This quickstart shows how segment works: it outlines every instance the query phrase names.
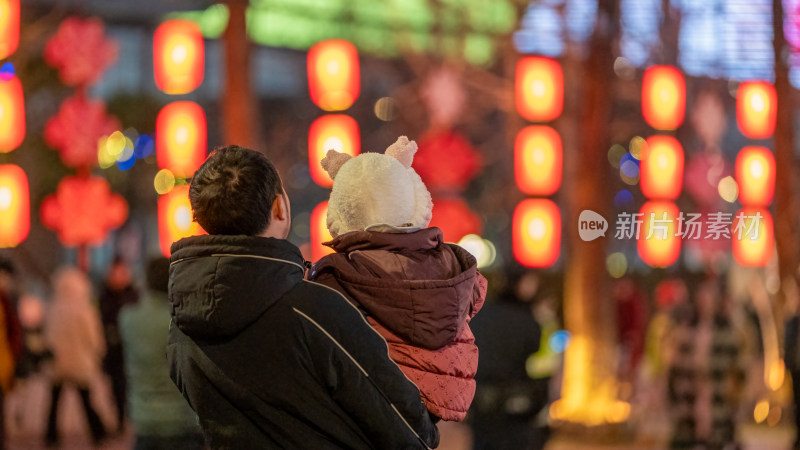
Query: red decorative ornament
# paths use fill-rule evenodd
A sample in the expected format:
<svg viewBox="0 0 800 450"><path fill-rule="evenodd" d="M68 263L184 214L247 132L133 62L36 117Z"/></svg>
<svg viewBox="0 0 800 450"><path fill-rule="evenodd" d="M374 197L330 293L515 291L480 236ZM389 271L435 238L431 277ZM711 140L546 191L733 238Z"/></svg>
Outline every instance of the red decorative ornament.
<svg viewBox="0 0 800 450"><path fill-rule="evenodd" d="M85 177L68 176L59 183L56 193L45 198L41 208L41 216L44 226L58 232L59 240L65 245L71 247L82 245L99 245L105 240L109 231L122 225L128 217L128 206L124 198L111 192L108 182L103 177Z"/></svg>
<svg viewBox="0 0 800 450"><path fill-rule="evenodd" d="M45 129L45 139L48 145L60 151L62 160L65 165L73 167L82 166L97 166L98 140L102 137L108 135L120 129L119 121L115 117L107 115L104 103L80 97L75 96L66 100L61 106L58 113L47 122Z"/></svg>
<svg viewBox="0 0 800 450"><path fill-rule="evenodd" d="M103 72L117 60L118 46L114 40L107 38L104 34L104 26L102 21L96 18L83 19L74 17L69 17L63 21L55 35L47 42L44 52L44 58L47 63L59 70L60 77L63 83L70 86L81 85L90 85L100 79Z"/></svg>
<svg viewBox="0 0 800 450"><path fill-rule="evenodd" d="M440 190L464 190L472 178L480 171L482 164L481 156L462 135L452 130L428 132L418 140L418 151L414 158L413 167L431 191Z"/></svg>
<svg viewBox="0 0 800 450"><path fill-rule="evenodd" d="M464 200L460 198L455 198L451 199L434 199L433 204L432 219L429 227L438 227L443 231L444 242L459 242L465 235L472 234L480 235L482 231L482 221L480 217L472 211Z"/></svg>

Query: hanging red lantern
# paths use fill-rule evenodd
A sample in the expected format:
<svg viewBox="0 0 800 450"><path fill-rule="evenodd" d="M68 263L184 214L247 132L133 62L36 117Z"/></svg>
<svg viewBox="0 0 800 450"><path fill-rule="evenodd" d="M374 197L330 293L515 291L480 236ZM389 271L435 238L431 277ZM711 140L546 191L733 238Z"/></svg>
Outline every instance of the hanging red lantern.
<svg viewBox="0 0 800 450"><path fill-rule="evenodd" d="M523 192L529 195L537 195L546 196L555 193L561 185L563 164L563 152L561 139L558 133L552 128L548 126L529 126L524 128L518 133L515 143L515 177L518 188Z"/></svg>
<svg viewBox="0 0 800 450"><path fill-rule="evenodd" d="M538 56L527 56L520 59L517 64L515 79L515 102L518 113L527 120L534 122L541 122L552 121L560 115L563 109L564 86L563 73L561 66L557 61L551 58Z"/></svg>
<svg viewBox="0 0 800 450"><path fill-rule="evenodd" d="M28 179L23 169L15 165L0 165L0 248L13 247L17 246L27 238L30 228L30 199Z"/></svg>
<svg viewBox="0 0 800 450"><path fill-rule="evenodd" d="M0 60L7 58L17 50L19 42L20 26L20 4L19 0L0 0Z"/></svg>
<svg viewBox="0 0 800 450"><path fill-rule="evenodd" d="M684 77L676 67L663 65L650 67L644 72L642 88L642 111L646 122L655 129L662 130L673 130L679 127L684 118L686 99L686 89Z"/></svg>
<svg viewBox="0 0 800 450"><path fill-rule="evenodd" d="M189 187L186 185L176 187L166 194L159 197L158 204L159 243L162 254L167 257L171 255L170 248L172 243L186 237L205 234L205 232L199 224L193 220L193 214L189 198Z"/></svg>
<svg viewBox="0 0 800 450"><path fill-rule="evenodd" d="M0 153L10 152L18 147L24 139L26 125L24 99L22 86L18 78L13 76L5 78L0 76Z"/></svg>
<svg viewBox="0 0 800 450"><path fill-rule="evenodd" d="M773 85L764 81L749 81L740 83L737 93L737 123L740 130L746 137L754 139L762 139L770 137L774 131L777 112L777 98L775 89Z"/></svg>
<svg viewBox="0 0 800 450"><path fill-rule="evenodd" d="M443 238L445 242L457 243L465 236L469 234L481 235L482 231L482 222L480 217L471 210L466 202L461 198L453 198L447 199L435 198L433 202L432 219L428 227L437 227L441 229L443 234Z"/></svg>
<svg viewBox="0 0 800 450"><path fill-rule="evenodd" d="M551 267L557 260L560 254L561 238L561 214L555 203L547 199L526 199L519 203L513 215L512 244L514 257L522 266L537 268Z"/></svg>
<svg viewBox="0 0 800 450"><path fill-rule="evenodd" d="M360 89L360 72L358 54L354 45L344 40L328 40L316 44L309 49L307 59L307 69L310 97L317 106L326 111L341 111L350 107L358 97Z"/></svg>
<svg viewBox="0 0 800 450"><path fill-rule="evenodd" d="M735 172L739 190L739 200L743 205L765 207L771 203L774 194L776 179L776 165L774 157L771 151L764 147L750 146L742 149L737 156Z"/></svg>
<svg viewBox="0 0 800 450"><path fill-rule="evenodd" d="M417 141L419 149L414 158L413 167L430 191L456 191L464 190L468 185L470 181L482 168L482 160L481 155L464 136L457 132L449 129L428 131ZM442 165L441 161L448 161L446 165Z"/></svg>
<svg viewBox="0 0 800 450"><path fill-rule="evenodd" d="M309 167L311 176L314 182L323 187L329 188L333 185L333 181L323 169L321 163L327 152L332 149L354 156L360 154L360 131L357 123L351 116L341 114L325 115L315 120L309 128Z"/></svg>
<svg viewBox="0 0 800 450"><path fill-rule="evenodd" d="M333 239L327 227L327 220L328 202L324 201L316 206L312 212L311 217L311 244L312 260L317 261L326 255L335 252L332 248L322 245L324 243Z"/></svg>
<svg viewBox="0 0 800 450"><path fill-rule="evenodd" d="M105 241L109 231L122 225L128 217L128 206L124 198L112 192L108 183L103 177L85 177L67 176L59 183L56 193L45 198L41 208L41 218L45 226L58 232L59 240L65 245L70 247L87 244L98 245Z"/></svg>
<svg viewBox="0 0 800 450"><path fill-rule="evenodd" d="M204 75L204 43L202 34L198 25L191 21L175 19L164 22L156 29L153 40L153 60L155 81L158 88L164 92L173 95L190 93L202 83Z"/></svg>
<svg viewBox="0 0 800 450"><path fill-rule="evenodd" d="M206 156L207 138L207 131L206 116L202 108L196 103L188 101L178 101L166 105L159 113L156 120L156 143L157 161L159 168L168 169L178 178L190 178L204 161Z"/></svg>
<svg viewBox="0 0 800 450"><path fill-rule="evenodd" d="M671 136L656 135L647 139L645 148L642 153L641 159L640 180L642 193L649 199L668 200L677 199L680 194L683 182L684 162L684 152L679 142Z"/></svg>
<svg viewBox="0 0 800 450"><path fill-rule="evenodd" d="M743 266L760 267L766 266L772 255L774 244L774 227L771 215L765 208L744 208L738 212L734 218L731 236L733 255L737 262Z"/></svg>
<svg viewBox="0 0 800 450"><path fill-rule="evenodd" d="M643 261L652 267L666 267L674 263L680 255L681 243L680 235L676 236L679 231L678 217L680 213L677 207L673 202L659 201L647 201L640 210L642 222L639 229L638 246L638 252Z"/></svg>

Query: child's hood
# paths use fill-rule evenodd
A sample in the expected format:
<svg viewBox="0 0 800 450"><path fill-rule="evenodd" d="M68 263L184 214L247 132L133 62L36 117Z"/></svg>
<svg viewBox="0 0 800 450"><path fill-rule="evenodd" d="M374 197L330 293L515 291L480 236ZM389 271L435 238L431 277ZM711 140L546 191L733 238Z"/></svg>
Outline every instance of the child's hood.
<svg viewBox="0 0 800 450"><path fill-rule="evenodd" d="M333 277L337 286L346 296L359 305L371 316L385 327L412 345L434 350L450 344L482 306L486 291L486 279L478 272L475 258L460 246L443 243L441 231L437 228L430 228L411 233L386 233L371 231L356 231L339 236L327 244L338 252L324 257L312 269L311 278L326 281L326 277Z"/></svg>

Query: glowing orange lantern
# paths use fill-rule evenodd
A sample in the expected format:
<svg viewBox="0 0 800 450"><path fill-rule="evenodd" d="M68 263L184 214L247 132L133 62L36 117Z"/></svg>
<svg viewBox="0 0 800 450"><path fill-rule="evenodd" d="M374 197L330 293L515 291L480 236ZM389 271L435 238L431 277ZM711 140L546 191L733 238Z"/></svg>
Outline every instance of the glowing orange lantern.
<svg viewBox="0 0 800 450"><path fill-rule="evenodd" d="M5 59L16 51L19 43L20 21L20 4L19 0L0 0L0 60Z"/></svg>
<svg viewBox="0 0 800 450"><path fill-rule="evenodd" d="M179 101L168 104L160 111L156 120L156 138L157 160L159 168L170 170L177 178L190 178L203 162L206 156L207 136L206 116L203 110L198 104L188 101Z"/></svg>
<svg viewBox="0 0 800 450"><path fill-rule="evenodd" d="M670 66L652 66L646 70L643 77L642 94L642 109L645 120L652 127L659 130L675 130L684 120L686 97L686 89L684 77L677 68Z"/></svg>
<svg viewBox="0 0 800 450"><path fill-rule="evenodd" d="M18 166L9 164L0 166L0 248L17 246L27 238L30 228L30 200L28 180L24 170Z"/></svg>
<svg viewBox="0 0 800 450"><path fill-rule="evenodd" d="M442 231L444 242L458 243L465 236L469 234L481 235L483 224L480 216L471 210L466 202L461 198L434 198L433 202L432 219L428 227L437 227Z"/></svg>
<svg viewBox="0 0 800 450"><path fill-rule="evenodd" d="M675 200L680 194L683 180L684 164L684 152L679 142L674 137L657 135L649 138L645 149L642 153L641 160L640 179L642 193L649 199Z"/></svg>
<svg viewBox="0 0 800 450"><path fill-rule="evenodd" d="M514 257L519 263L527 267L542 268L552 266L557 260L560 254L561 236L561 214L555 203L547 199L526 199L519 203L514 213L513 219L512 244Z"/></svg>
<svg viewBox="0 0 800 450"><path fill-rule="evenodd" d="M311 244L312 260L317 261L324 256L334 252L332 248L322 245L322 243L332 240L332 237L327 227L327 220L328 202L326 201L317 205L312 212L311 217Z"/></svg>
<svg viewBox="0 0 800 450"><path fill-rule="evenodd" d="M562 180L563 152L561 139L559 135L553 128L546 126L529 126L524 128L518 133L515 143L515 177L518 188L523 192L530 195L551 195L559 189Z"/></svg>
<svg viewBox="0 0 800 450"><path fill-rule="evenodd" d="M25 136L25 126L26 128L24 100L22 86L18 78L13 76L6 79L0 76L0 153L10 152L18 147L22 142Z"/></svg>
<svg viewBox="0 0 800 450"><path fill-rule="evenodd" d="M746 137L754 139L761 139L770 137L774 132L777 110L777 100L775 88L772 84L764 81L750 81L740 83L737 94L737 121L739 129Z"/></svg>
<svg viewBox="0 0 800 450"><path fill-rule="evenodd" d="M175 19L167 21L160 25L155 32L153 42L153 57L155 81L159 89L168 94L185 94L194 90L202 83L204 75L204 43L202 34L198 25L191 21Z"/></svg>
<svg viewBox="0 0 800 450"><path fill-rule="evenodd" d="M564 85L562 68L558 62L551 58L536 56L526 56L519 60L516 68L515 83L516 89L515 100L518 113L527 120L535 122L543 122L550 121L558 117L563 109Z"/></svg>
<svg viewBox="0 0 800 450"><path fill-rule="evenodd" d="M732 240L732 248L734 257L738 263L744 266L759 267L765 266L771 257L774 245L774 234L773 221L771 215L766 209L750 208L744 208L738 212L734 218L731 236Z"/></svg>
<svg viewBox="0 0 800 450"><path fill-rule="evenodd" d="M677 219L679 215L679 210L673 202L647 201L639 212L642 214L638 240L638 252L643 261L653 267L666 267L674 263L680 255L681 241L680 236L675 236L679 231Z"/></svg>
<svg viewBox="0 0 800 450"><path fill-rule="evenodd" d="M307 58L307 69L310 95L313 102L322 109L328 111L341 111L350 107L358 97L360 89L360 76L358 54L354 45L344 40L329 40L318 43L310 48Z"/></svg>
<svg viewBox="0 0 800 450"><path fill-rule="evenodd" d="M771 203L774 193L776 178L776 163L773 155L766 147L746 147L738 153L735 170L739 191L739 200L743 205L765 207Z"/></svg>
<svg viewBox="0 0 800 450"><path fill-rule="evenodd" d="M159 197L158 202L159 241L161 250L164 256L171 256L170 248L173 242L177 241L185 237L200 235L205 233L201 226L193 221L193 214L189 198L189 188L186 184L175 188L168 193Z"/></svg>
<svg viewBox="0 0 800 450"><path fill-rule="evenodd" d="M360 132L357 122L348 115L339 114L337 115L325 115L315 120L311 125L309 131L309 164L311 176L315 183L323 187L331 187L333 182L321 166L321 161L329 150L333 149L356 157L360 152Z"/></svg>

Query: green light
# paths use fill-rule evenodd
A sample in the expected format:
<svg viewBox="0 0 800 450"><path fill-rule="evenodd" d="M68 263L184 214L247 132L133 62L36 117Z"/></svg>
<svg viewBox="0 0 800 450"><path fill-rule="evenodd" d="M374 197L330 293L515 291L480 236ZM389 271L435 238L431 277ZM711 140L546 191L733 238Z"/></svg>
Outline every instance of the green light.
<svg viewBox="0 0 800 450"><path fill-rule="evenodd" d="M471 64L479 66L487 66L492 60L494 47L492 39L485 35L477 34L470 34L466 36L464 44L464 55L467 61Z"/></svg>

